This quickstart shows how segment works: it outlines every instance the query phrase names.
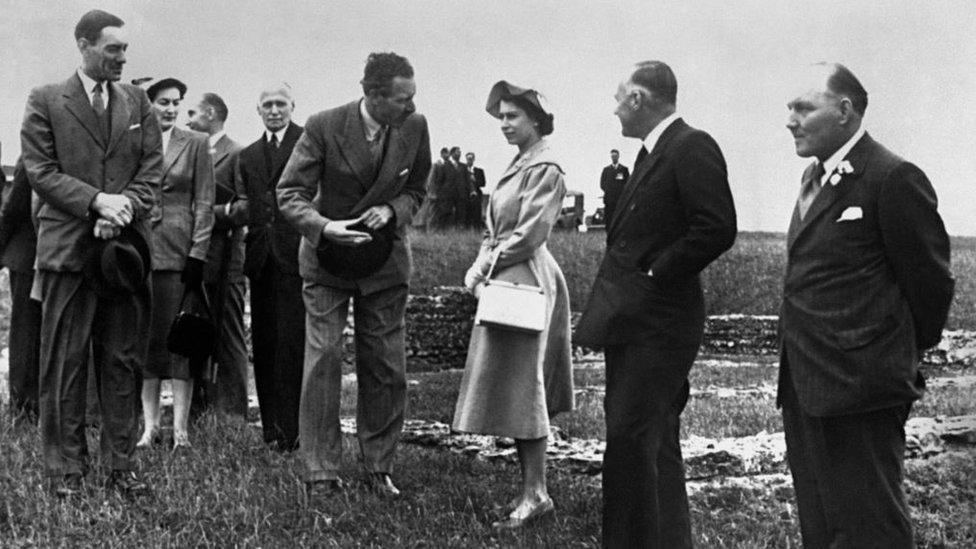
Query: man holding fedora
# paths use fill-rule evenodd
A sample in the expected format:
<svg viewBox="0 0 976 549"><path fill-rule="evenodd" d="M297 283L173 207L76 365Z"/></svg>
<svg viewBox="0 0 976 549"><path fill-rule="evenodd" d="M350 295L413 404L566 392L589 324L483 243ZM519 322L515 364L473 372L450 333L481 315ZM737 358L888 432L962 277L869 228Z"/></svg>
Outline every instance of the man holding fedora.
<svg viewBox="0 0 976 549"><path fill-rule="evenodd" d="M161 132L143 89L119 82L128 46L121 18L95 9L83 15L74 30L83 65L65 81L36 88L29 95L21 134L23 158L31 185L39 198L35 287L42 300L40 368L40 427L45 473L55 494L64 498L79 493L89 464L84 428L88 355L92 352L102 408L101 454L111 471L107 484L128 495L147 491L147 485L134 474L132 454L137 433L138 375L146 358L150 296L145 274L149 273L148 218L159 183L162 160Z"/></svg>
<svg viewBox="0 0 976 549"><path fill-rule="evenodd" d="M406 400L404 319L411 263L406 229L424 197L424 186L431 164L427 119L414 112L414 71L408 60L394 53L372 53L367 60L362 84L363 98L311 116L276 188L281 212L303 234L299 257L307 316L305 368L299 421L302 457L307 469L306 486L308 495L337 489L342 437L339 422L343 334L350 302L353 298L358 388L357 434L369 483L380 495L397 496L399 491L391 479L396 442L402 428Z"/></svg>

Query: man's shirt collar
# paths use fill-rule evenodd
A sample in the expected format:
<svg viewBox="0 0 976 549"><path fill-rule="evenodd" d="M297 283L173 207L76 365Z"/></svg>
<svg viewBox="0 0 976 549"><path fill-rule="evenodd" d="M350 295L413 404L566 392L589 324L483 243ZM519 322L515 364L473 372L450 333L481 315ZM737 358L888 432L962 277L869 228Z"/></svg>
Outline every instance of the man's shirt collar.
<svg viewBox="0 0 976 549"><path fill-rule="evenodd" d="M220 130L220 131L214 134L210 135L208 139L210 148L213 149L220 140L226 133L224 130Z"/></svg>
<svg viewBox="0 0 976 549"><path fill-rule="evenodd" d="M849 140L823 163L824 173L821 179L821 184L825 184L826 182L840 163L848 154L860 139L865 135L866 131L863 124Z"/></svg>
<svg viewBox="0 0 976 549"><path fill-rule="evenodd" d="M648 153L652 152L661 136L668 127L680 118L676 111L664 119L653 129L643 141L644 147L647 149Z"/></svg>
<svg viewBox="0 0 976 549"><path fill-rule="evenodd" d="M277 135L279 147L283 142L284 138L288 128L288 125L280 130L272 132L272 131L265 129L265 142L270 143L272 135Z"/></svg>
<svg viewBox="0 0 976 549"><path fill-rule="evenodd" d="M80 68L76 71L91 105L93 101L94 87L98 82L90 77ZM102 96L105 108L108 109L109 105L109 87L108 82L102 82Z"/></svg>
<svg viewBox="0 0 976 549"><path fill-rule="evenodd" d="M365 104L365 99L360 100L359 110L364 126L366 140L371 142L375 140L378 133L383 129L383 125L376 121L369 113Z"/></svg>

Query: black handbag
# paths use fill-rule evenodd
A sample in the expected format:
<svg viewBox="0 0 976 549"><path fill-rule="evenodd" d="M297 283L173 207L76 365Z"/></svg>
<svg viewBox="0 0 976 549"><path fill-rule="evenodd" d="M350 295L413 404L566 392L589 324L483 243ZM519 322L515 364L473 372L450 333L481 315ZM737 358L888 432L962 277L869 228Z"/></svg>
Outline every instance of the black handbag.
<svg viewBox="0 0 976 549"><path fill-rule="evenodd" d="M192 359L205 359L212 354L216 339L216 330L213 317L207 297L202 288L198 287L187 287L184 291L178 313L171 326L167 339L167 349L171 352Z"/></svg>

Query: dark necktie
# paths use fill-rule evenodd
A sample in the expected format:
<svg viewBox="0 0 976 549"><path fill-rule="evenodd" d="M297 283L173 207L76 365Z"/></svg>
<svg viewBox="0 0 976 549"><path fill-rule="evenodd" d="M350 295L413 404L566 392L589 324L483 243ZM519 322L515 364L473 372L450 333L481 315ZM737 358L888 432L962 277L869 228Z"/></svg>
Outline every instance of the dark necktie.
<svg viewBox="0 0 976 549"><path fill-rule="evenodd" d="M637 166L648 154L648 151L645 146L642 145L642 146L637 156L636 161L634 165L635 170Z"/></svg>
<svg viewBox="0 0 976 549"><path fill-rule="evenodd" d="M801 190L797 205L801 221L802 220L822 187L821 181L825 172L822 162L816 162L811 174L808 178L804 180L801 186Z"/></svg>
<svg viewBox="0 0 976 549"><path fill-rule="evenodd" d="M374 180L378 175L383 162L384 144L387 131L387 127L384 126L379 129L372 140L368 142L370 152L373 163L373 172Z"/></svg>
<svg viewBox="0 0 976 549"><path fill-rule="evenodd" d="M276 133L272 133L271 137L269 141L270 145L276 150L279 148L280 144Z"/></svg>
<svg viewBox="0 0 976 549"><path fill-rule="evenodd" d="M107 140L109 133L108 115L105 104L103 95L102 82L97 82L93 89L92 102L92 106L99 124L99 128L103 137Z"/></svg>

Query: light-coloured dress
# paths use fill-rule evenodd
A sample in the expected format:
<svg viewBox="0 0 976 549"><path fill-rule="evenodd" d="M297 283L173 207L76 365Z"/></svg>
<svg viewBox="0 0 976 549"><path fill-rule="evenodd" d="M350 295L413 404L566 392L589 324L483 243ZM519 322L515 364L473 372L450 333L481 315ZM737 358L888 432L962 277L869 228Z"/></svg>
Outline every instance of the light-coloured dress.
<svg viewBox="0 0 976 549"><path fill-rule="evenodd" d="M476 264L487 265L497 255L496 278L521 282L537 282L543 289L546 297L548 321L541 334L528 334L476 326L473 329L452 428L457 431L510 437L518 439L535 439L549 436L549 419L560 412L572 410L574 405L570 337L570 312L568 291L562 272L545 245L561 209L565 190L562 171L543 139L513 161L502 177L490 198L487 217L487 231Z"/></svg>

